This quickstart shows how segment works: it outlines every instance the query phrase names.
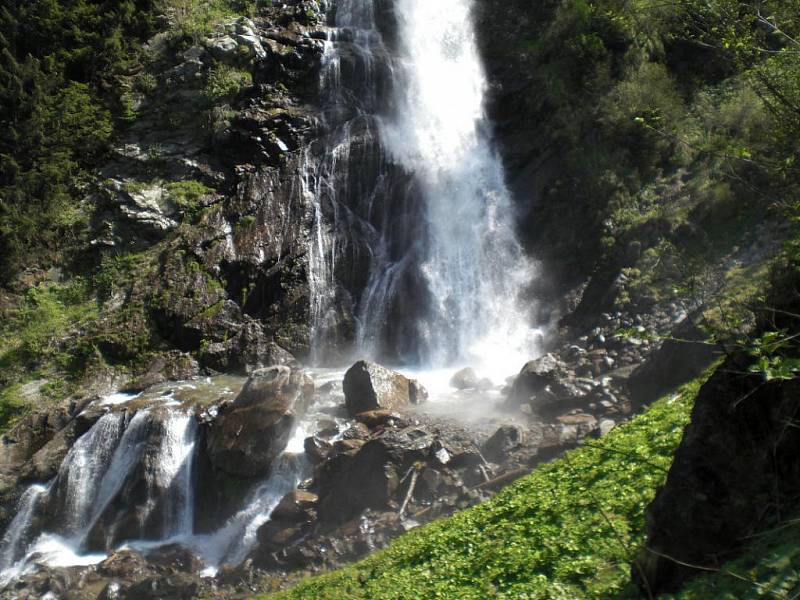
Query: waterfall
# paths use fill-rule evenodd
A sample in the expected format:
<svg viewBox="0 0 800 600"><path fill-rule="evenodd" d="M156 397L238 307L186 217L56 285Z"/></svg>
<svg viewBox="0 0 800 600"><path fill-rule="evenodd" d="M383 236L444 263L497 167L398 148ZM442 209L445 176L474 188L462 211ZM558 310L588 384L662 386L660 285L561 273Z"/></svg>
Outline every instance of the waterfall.
<svg viewBox="0 0 800 600"><path fill-rule="evenodd" d="M85 554L86 548L102 538L106 551L119 544L117 528L121 517L133 515L139 533L143 532L146 524L153 521L156 540L167 540L192 536L194 516L194 495L193 466L198 427L193 415L174 409L138 410L132 417L125 411L107 413L96 422L91 429L76 441L64 459L54 480L46 486L36 484L28 488L20 502L20 508L0 544L0 584L26 569L29 556L52 565L102 561L103 554ZM40 504L50 508L53 531L37 527L35 518ZM145 496L137 500L131 497L130 490L140 486L143 479Z"/></svg>
<svg viewBox="0 0 800 600"><path fill-rule="evenodd" d="M16 515L10 524L0 543L0 587L17 574L18 570L13 567L18 560L24 556L26 538L30 530L32 520L40 498L48 491L47 486L35 484L29 487L20 499Z"/></svg>
<svg viewBox="0 0 800 600"><path fill-rule="evenodd" d="M505 184L501 162L492 146L484 107L487 84L478 52L471 15L472 0L395 0L392 14L378 17L372 0L341 0L332 18L334 27L325 55L321 79L328 135L322 139L322 161L309 156L305 192L314 210L310 270L313 340L315 349L343 345L341 321L352 311L354 343L359 354L420 365L441 366L458 363L482 364L491 371L522 363L534 351L539 332L530 326L531 313L523 295L535 272L517 240L515 208ZM342 257L367 274L362 280L345 271ZM355 151L367 138L372 155L369 161ZM315 360L324 359L323 353L315 352Z"/></svg>

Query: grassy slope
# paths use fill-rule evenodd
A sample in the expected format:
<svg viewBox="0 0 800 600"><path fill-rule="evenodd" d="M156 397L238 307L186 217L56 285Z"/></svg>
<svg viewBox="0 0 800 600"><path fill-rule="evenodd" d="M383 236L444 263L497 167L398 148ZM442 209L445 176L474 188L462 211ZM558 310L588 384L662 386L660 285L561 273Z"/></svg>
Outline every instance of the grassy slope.
<svg viewBox="0 0 800 600"><path fill-rule="evenodd" d="M404 535L386 549L352 566L324 575L305 580L292 590L267 598L294 599L400 599L435 598L452 599L515 598L628 598L636 595L630 581L630 564L643 540L645 509L664 480L701 383L697 381L683 388L677 397L656 402L648 411L600 440L572 452L509 487L488 502Z"/></svg>

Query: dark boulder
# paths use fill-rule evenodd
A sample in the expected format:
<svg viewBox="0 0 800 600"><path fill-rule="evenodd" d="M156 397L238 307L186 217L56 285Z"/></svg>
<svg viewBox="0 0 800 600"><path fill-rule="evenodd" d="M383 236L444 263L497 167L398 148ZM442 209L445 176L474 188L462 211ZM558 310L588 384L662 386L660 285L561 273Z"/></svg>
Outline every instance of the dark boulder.
<svg viewBox="0 0 800 600"><path fill-rule="evenodd" d="M366 508L384 509L399 487L401 477L415 462L427 460L431 455L435 440L433 436L425 430L411 427L400 431L391 430L378 437L367 442L356 451L339 454L321 466L317 479L320 497L319 510L320 520L330 524L340 524L358 515Z"/></svg>
<svg viewBox="0 0 800 600"><path fill-rule="evenodd" d="M295 522L312 521L316 519L316 509L319 499L317 495L309 491L296 489L285 495L272 512L269 518L276 520Z"/></svg>
<svg viewBox="0 0 800 600"><path fill-rule="evenodd" d="M748 361L743 357L734 356L723 365L701 389L696 399L691 420L685 431L666 482L647 511L647 542L634 571L635 577L645 578L652 593L676 590L688 579L702 573L693 565L712 568L738 555L746 541L783 518L782 508L795 505L800 493L800 429L786 425L795 421L800 411L800 379L764 381L760 375L747 375Z"/></svg>
<svg viewBox="0 0 800 600"><path fill-rule="evenodd" d="M427 393L419 383L409 379L399 373L395 372L375 363L364 361L358 361L345 374L343 385L346 405L349 412L352 416L365 412L376 410L396 410L404 407L411 403L416 404L422 402L427 397Z"/></svg>
<svg viewBox="0 0 800 600"><path fill-rule="evenodd" d="M268 472L273 461L285 448L298 415L305 411L313 395L314 387L310 378L303 373L284 366L273 366L253 373L236 399L231 403L222 407L218 417L210 424L206 440L206 447L209 458L214 467L231 474L249 477L262 476Z"/></svg>
<svg viewBox="0 0 800 600"><path fill-rule="evenodd" d="M509 401L516 405L526 402L544 392L548 386L558 384L564 376L566 368L562 362L552 354L547 354L524 365L514 381L509 396Z"/></svg>

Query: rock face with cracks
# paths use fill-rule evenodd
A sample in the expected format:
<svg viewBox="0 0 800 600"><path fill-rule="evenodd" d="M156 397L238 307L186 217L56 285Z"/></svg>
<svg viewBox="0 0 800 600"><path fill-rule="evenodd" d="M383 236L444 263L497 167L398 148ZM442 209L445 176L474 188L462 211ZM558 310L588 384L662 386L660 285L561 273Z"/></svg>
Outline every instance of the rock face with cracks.
<svg viewBox="0 0 800 600"><path fill-rule="evenodd" d="M305 373L283 366L275 366L253 372L238 397L231 403L222 407L219 415L210 426L207 435L207 450L210 461L217 468L230 474L251 477L267 474L274 460L285 448L298 416L304 412L313 395L314 383Z"/></svg>

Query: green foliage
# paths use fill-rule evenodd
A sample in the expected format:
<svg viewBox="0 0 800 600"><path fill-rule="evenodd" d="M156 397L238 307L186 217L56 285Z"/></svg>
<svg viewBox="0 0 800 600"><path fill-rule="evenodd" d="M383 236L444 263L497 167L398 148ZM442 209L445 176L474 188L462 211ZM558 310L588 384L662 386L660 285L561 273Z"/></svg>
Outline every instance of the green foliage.
<svg viewBox="0 0 800 600"><path fill-rule="evenodd" d="M250 72L232 67L221 63L217 63L209 70L207 79L203 94L205 99L209 106L213 106L226 102L232 101L241 90L252 85L252 75Z"/></svg>
<svg viewBox="0 0 800 600"><path fill-rule="evenodd" d="M226 18L239 15L254 16L259 6L266 6L270 4L261 0L162 0L164 11L172 16L174 27L179 35L197 41L211 33L219 22Z"/></svg>
<svg viewBox="0 0 800 600"><path fill-rule="evenodd" d="M127 116L122 97L110 91L119 88L118 75L136 62L136 52L141 40L152 31L153 7L150 0L99 1L75 0L69 2L43 1L6 3L0 13L0 138L0 281L10 279L23 263L27 265L36 260L51 261L65 249L79 245L85 233L91 209L81 203L89 177L87 169L103 156L114 130L114 122Z"/></svg>
<svg viewBox="0 0 800 600"><path fill-rule="evenodd" d="M388 547L357 564L319 577L304 580L294 589L268 598L284 599L405 599L426 598L459 599L510 598L557 599L635 597L630 582L630 565L643 541L645 509L664 480L690 414L693 401L702 382L698 380L682 389L676 396L657 402L645 413L601 439L543 466L482 504L404 535Z"/></svg>

